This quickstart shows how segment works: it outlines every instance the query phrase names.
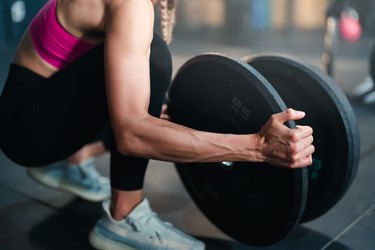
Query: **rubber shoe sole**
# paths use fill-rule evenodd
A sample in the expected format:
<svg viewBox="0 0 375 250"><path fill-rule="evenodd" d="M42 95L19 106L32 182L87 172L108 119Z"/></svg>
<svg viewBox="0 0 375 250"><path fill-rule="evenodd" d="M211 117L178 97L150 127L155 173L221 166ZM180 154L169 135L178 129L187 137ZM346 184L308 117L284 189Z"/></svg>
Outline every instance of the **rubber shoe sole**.
<svg viewBox="0 0 375 250"><path fill-rule="evenodd" d="M90 233L89 237L89 241L92 247L93 247L98 250L137 250L137 249L130 246L126 245L120 243L107 238L95 229L93 229Z"/></svg>
<svg viewBox="0 0 375 250"><path fill-rule="evenodd" d="M108 196L104 194L95 194L82 188L75 186L74 187L71 183L64 181L58 181L50 176L36 171L31 171L27 170L27 174L35 181L47 187L67 192L75 195L85 200L92 202L98 202L102 201L107 198L108 198Z"/></svg>

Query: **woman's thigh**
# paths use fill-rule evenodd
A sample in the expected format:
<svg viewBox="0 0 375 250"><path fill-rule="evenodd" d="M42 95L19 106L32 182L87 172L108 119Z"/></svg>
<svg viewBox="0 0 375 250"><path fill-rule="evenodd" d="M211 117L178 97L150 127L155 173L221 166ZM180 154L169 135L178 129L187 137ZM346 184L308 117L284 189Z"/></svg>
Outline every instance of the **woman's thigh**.
<svg viewBox="0 0 375 250"><path fill-rule="evenodd" d="M104 77L103 46L97 47L49 78L41 78L24 68L17 66L12 67L0 102L1 116L8 121L1 124L2 135L1 146L4 152L13 160L22 165L43 165L66 157L73 153L96 135L108 120L106 103ZM17 77L16 73L23 74Z"/></svg>
<svg viewBox="0 0 375 250"><path fill-rule="evenodd" d="M16 161L22 165L42 165L65 158L72 154L87 143L92 141L105 127L107 131L105 138L109 146L114 147L114 141L109 120L105 89L104 54L104 46L100 45L92 50L49 78L41 81L28 91L17 105L17 109L13 112L13 122L8 141L11 147L6 147ZM172 65L169 51L160 37L155 36L151 46L150 67L151 91L151 97L149 111L153 116L158 116L167 89L169 85L172 72Z"/></svg>

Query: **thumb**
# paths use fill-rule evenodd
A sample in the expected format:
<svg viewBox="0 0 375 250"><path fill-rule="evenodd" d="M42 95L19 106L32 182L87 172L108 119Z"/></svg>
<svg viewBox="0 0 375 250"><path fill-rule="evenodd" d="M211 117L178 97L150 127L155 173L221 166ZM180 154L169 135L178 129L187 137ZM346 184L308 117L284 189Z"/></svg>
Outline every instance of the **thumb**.
<svg viewBox="0 0 375 250"><path fill-rule="evenodd" d="M305 117L305 112L302 111L298 111L291 108L289 108L284 111L280 113L276 114L275 115L274 117L276 121L281 122L279 123L284 123L291 120L299 120Z"/></svg>

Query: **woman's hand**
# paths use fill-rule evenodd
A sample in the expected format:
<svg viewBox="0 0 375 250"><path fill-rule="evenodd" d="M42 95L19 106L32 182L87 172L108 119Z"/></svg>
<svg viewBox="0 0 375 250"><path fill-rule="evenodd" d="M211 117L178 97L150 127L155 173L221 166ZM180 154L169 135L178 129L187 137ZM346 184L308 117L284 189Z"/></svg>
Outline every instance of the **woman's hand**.
<svg viewBox="0 0 375 250"><path fill-rule="evenodd" d="M284 123L291 120L297 120L302 119L305 115L305 113L291 109L287 109L286 111L272 115L270 119L266 123L258 134L261 147L261 152L264 158L264 161L272 165L290 168L306 167L312 164L312 155L315 149L312 144L313 140L312 132L313 133L312 127L306 126L298 126L294 129L291 129L285 126Z"/></svg>

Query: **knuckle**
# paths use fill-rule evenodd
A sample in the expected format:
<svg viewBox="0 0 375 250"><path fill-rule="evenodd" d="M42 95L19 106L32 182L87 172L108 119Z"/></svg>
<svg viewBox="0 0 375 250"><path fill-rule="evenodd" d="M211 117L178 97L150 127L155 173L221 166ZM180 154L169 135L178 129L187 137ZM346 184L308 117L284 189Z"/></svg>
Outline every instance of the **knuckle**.
<svg viewBox="0 0 375 250"><path fill-rule="evenodd" d="M294 114L294 110L290 108L288 108L287 110L286 108L286 113L288 116L292 116Z"/></svg>
<svg viewBox="0 0 375 250"><path fill-rule="evenodd" d="M286 156L285 160L289 167L296 163L298 159L296 154L292 153L287 153Z"/></svg>
<svg viewBox="0 0 375 250"><path fill-rule="evenodd" d="M302 160L294 155L289 161L285 163L285 167L289 168L291 169L304 167L311 166L313 163L312 155L310 155Z"/></svg>
<svg viewBox="0 0 375 250"><path fill-rule="evenodd" d="M289 153L291 153L291 157L295 157L295 153L296 155L299 151L299 148L297 144L293 143L289 145Z"/></svg>
<svg viewBox="0 0 375 250"><path fill-rule="evenodd" d="M299 160L298 159L297 155L294 154L290 156L291 164L297 164L295 163Z"/></svg>
<svg viewBox="0 0 375 250"><path fill-rule="evenodd" d="M272 114L269 120L270 120L271 124L272 123L276 122L278 115L276 114Z"/></svg>
<svg viewBox="0 0 375 250"><path fill-rule="evenodd" d="M289 136L289 140L294 143L298 141L299 140L298 135L295 131L291 130L290 129Z"/></svg>
<svg viewBox="0 0 375 250"><path fill-rule="evenodd" d="M299 158L297 154L293 154L291 160L292 158L292 162L294 163L298 162Z"/></svg>

